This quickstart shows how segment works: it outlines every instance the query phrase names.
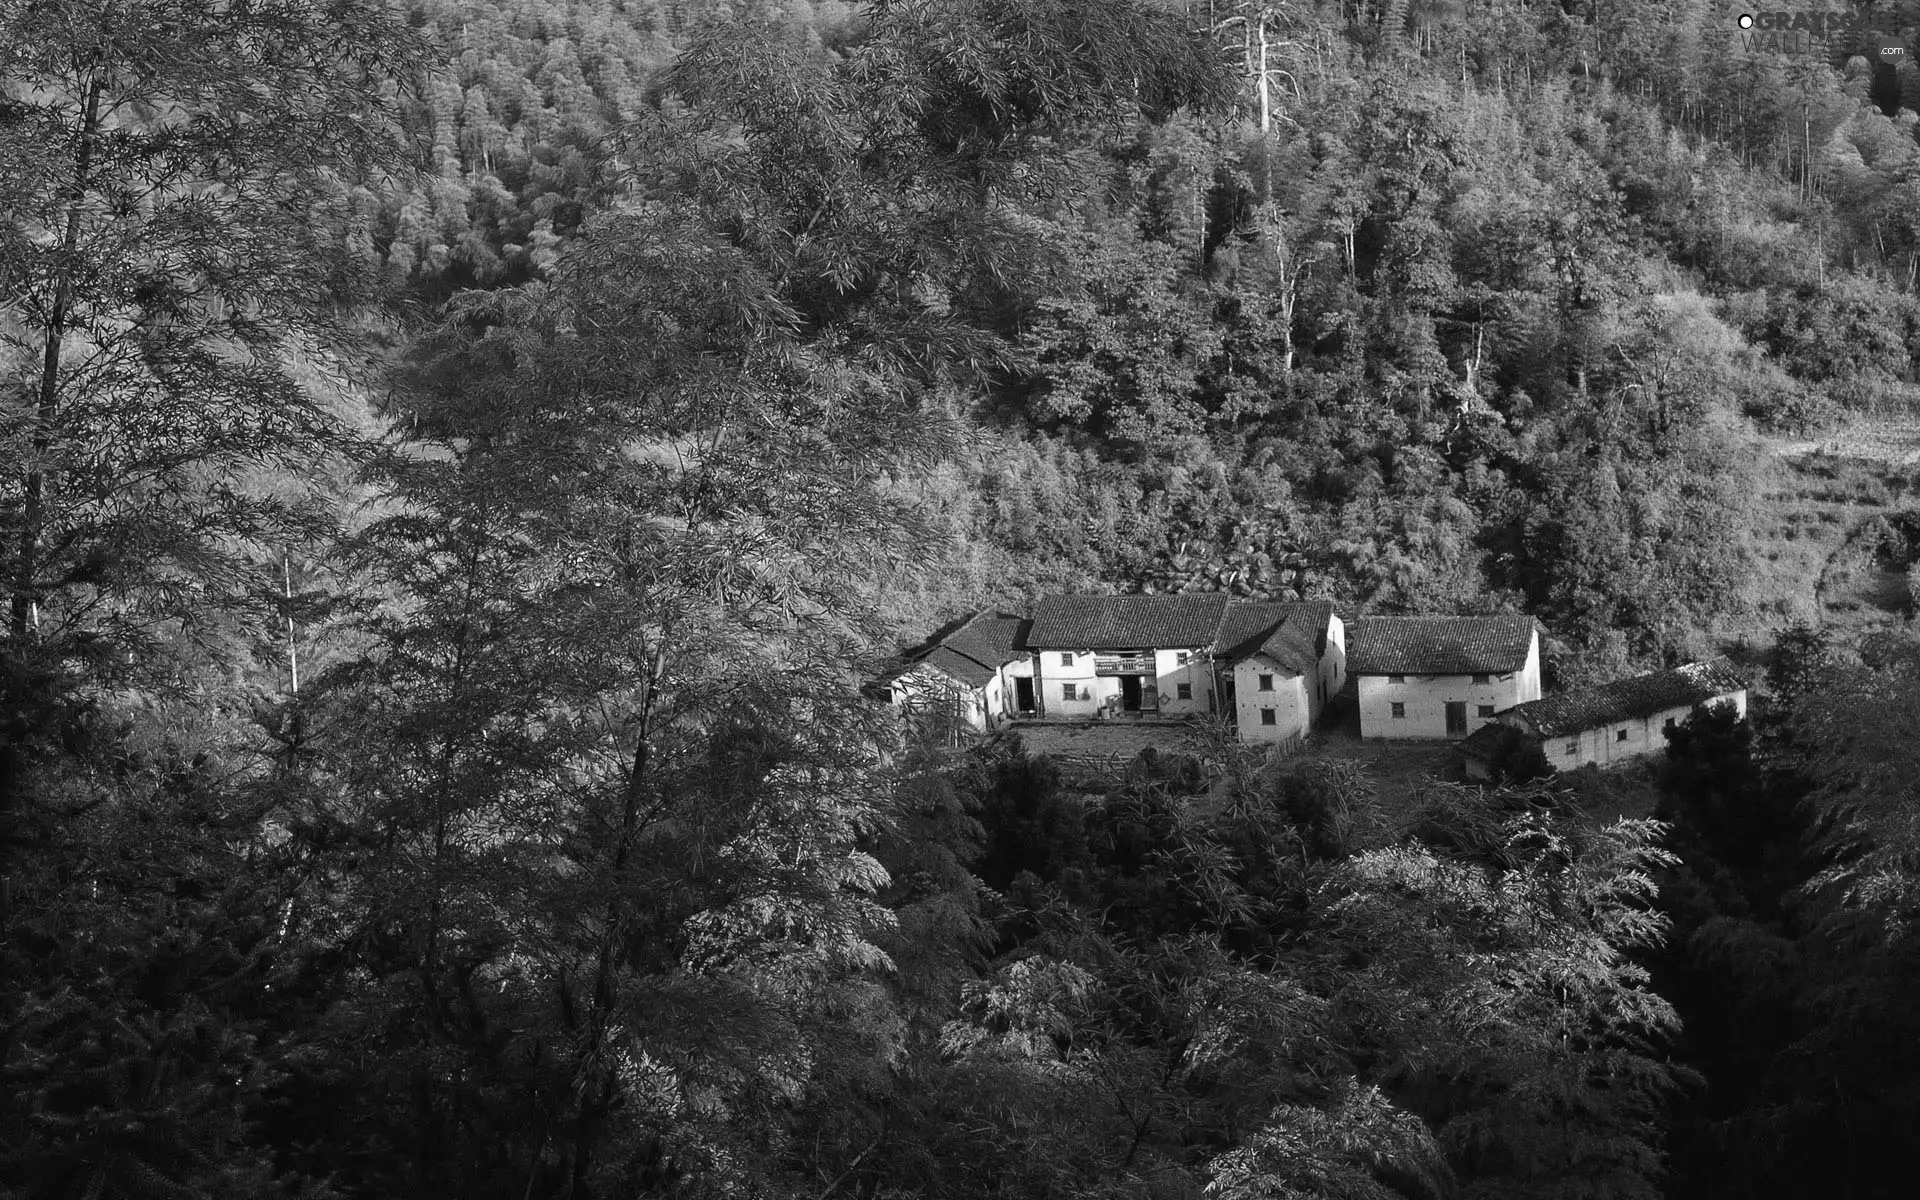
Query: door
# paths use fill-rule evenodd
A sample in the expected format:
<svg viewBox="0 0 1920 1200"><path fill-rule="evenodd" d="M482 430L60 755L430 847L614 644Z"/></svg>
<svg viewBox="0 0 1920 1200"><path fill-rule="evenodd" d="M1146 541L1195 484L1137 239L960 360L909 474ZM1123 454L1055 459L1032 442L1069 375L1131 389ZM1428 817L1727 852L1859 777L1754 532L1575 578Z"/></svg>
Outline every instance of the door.
<svg viewBox="0 0 1920 1200"><path fill-rule="evenodd" d="M1466 702L1447 701L1445 705L1446 730L1448 734L1464 734L1466 730Z"/></svg>
<svg viewBox="0 0 1920 1200"><path fill-rule="evenodd" d="M1136 712L1141 710L1142 694L1141 677L1134 675L1120 676L1123 711Z"/></svg>
<svg viewBox="0 0 1920 1200"><path fill-rule="evenodd" d="M1023 713L1032 713L1035 708L1035 695L1033 679L1029 677L1017 677L1013 680L1015 687L1015 703L1016 711Z"/></svg>

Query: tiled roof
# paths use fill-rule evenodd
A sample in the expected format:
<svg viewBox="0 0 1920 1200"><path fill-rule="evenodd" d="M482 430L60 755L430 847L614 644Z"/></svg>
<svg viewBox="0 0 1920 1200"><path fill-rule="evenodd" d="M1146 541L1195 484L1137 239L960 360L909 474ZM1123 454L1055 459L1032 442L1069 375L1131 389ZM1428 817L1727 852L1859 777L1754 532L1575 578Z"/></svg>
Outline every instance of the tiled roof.
<svg viewBox="0 0 1920 1200"><path fill-rule="evenodd" d="M969 686L977 688L986 685L994 678L994 669L946 646L936 646L925 654L906 671L911 671L915 665L932 667Z"/></svg>
<svg viewBox="0 0 1920 1200"><path fill-rule="evenodd" d="M1012 613L987 611L980 613L941 640L939 644L966 656L985 666L995 668L1028 655L1027 634L1032 624L1031 620Z"/></svg>
<svg viewBox="0 0 1920 1200"><path fill-rule="evenodd" d="M1481 726L1459 742L1455 743L1455 749L1468 757L1484 762L1491 760L1503 737L1516 732L1512 726L1496 722L1491 722Z"/></svg>
<svg viewBox="0 0 1920 1200"><path fill-rule="evenodd" d="M1682 666L1520 704L1506 711L1525 720L1534 733L1543 737L1566 736L1620 721L1642 718L1663 711L1690 706L1746 689L1747 684L1723 658Z"/></svg>
<svg viewBox="0 0 1920 1200"><path fill-rule="evenodd" d="M1328 602L1295 602L1291 603L1237 601L1231 602L1220 624L1214 649L1226 662L1239 662L1260 653L1299 675L1314 672L1325 648L1325 638L1334 607Z"/></svg>
<svg viewBox="0 0 1920 1200"><path fill-rule="evenodd" d="M970 687L981 687L991 681L998 666L1027 657L1026 634L1032 622L1015 614L987 611L944 628L926 643L908 653L880 678L881 683L889 682L921 666L931 667Z"/></svg>
<svg viewBox="0 0 1920 1200"><path fill-rule="evenodd" d="M1089 649L1196 648L1213 646L1229 598L1219 594L1177 594L1113 596L1060 595L1043 597L1038 604L1027 641L1033 649Z"/></svg>
<svg viewBox="0 0 1920 1200"><path fill-rule="evenodd" d="M1533 618L1522 615L1446 617L1374 617L1359 619L1352 623L1347 663L1350 675L1406 674L1434 675L1513 672L1521 668L1527 659L1535 628Z"/></svg>

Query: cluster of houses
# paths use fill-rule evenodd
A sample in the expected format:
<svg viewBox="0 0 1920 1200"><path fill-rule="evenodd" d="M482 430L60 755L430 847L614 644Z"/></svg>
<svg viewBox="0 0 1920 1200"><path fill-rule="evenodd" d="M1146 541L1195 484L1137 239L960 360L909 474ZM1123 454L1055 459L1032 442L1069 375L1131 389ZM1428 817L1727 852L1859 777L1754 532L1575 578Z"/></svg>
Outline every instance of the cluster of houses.
<svg viewBox="0 0 1920 1200"><path fill-rule="evenodd" d="M1278 742L1305 735L1352 679L1362 738L1456 740L1470 774L1483 774L1507 727L1536 744L1557 769L1617 762L1662 748L1665 731L1701 704L1730 703L1744 717L1747 687L1723 660L1688 665L1552 697L1541 696L1540 627L1524 615L1366 617L1347 627L1329 603L1244 601L1218 594L1056 595L1042 598L1031 616L989 610L944 629L899 661L880 681L888 701L907 709L936 708L982 733L1016 720L1159 720L1224 714L1245 742Z"/></svg>

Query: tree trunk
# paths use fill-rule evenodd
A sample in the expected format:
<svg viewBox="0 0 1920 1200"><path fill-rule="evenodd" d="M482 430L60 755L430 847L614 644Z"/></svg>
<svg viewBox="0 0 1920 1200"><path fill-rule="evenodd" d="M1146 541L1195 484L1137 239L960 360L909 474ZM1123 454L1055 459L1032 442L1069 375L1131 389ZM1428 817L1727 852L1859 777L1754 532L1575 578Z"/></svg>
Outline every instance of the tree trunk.
<svg viewBox="0 0 1920 1200"><path fill-rule="evenodd" d="M587 1029L589 1055L598 1058L606 1052L602 1043L612 1018L615 1000L614 975L615 950L624 924L619 888L641 821L641 807L651 755L651 720L666 665L665 632L656 648L640 706L636 746L629 779L622 793L620 829L612 860L600 944L597 948L593 994ZM599 1068L584 1082L568 1194L570 1200L586 1200L590 1194L587 1181L595 1143L615 1100L615 1085L609 1072Z"/></svg>
<svg viewBox="0 0 1920 1200"><path fill-rule="evenodd" d="M88 82L75 139L74 175L68 190L66 220L52 305L49 310L36 407L37 422L26 479L22 522L15 567L11 612L11 632L16 643L24 643L31 628L37 624L35 580L46 483L43 462L52 445L52 432L59 405L58 383L65 329L72 305L74 259L78 252L83 204L89 189L92 160L98 135L103 81L96 77Z"/></svg>
<svg viewBox="0 0 1920 1200"><path fill-rule="evenodd" d="M1801 181L1801 201L1804 205L1810 193L1811 175L1810 119L1810 103L1803 99L1803 151Z"/></svg>
<svg viewBox="0 0 1920 1200"><path fill-rule="evenodd" d="M38 606L35 581L46 484L43 463L53 445L52 433L59 406L58 382L65 329L72 306L74 260L79 246L83 203L89 191L89 179L99 128L103 81L96 76L88 82L75 135L74 175L68 188L66 222L61 238L58 274L48 318L37 393L36 422L25 479L21 526L13 571L9 639L17 652L24 652L28 637L38 628ZM13 900L13 813L25 784L28 757L19 737L6 737L0 749L0 926L10 917Z"/></svg>
<svg viewBox="0 0 1920 1200"><path fill-rule="evenodd" d="M1268 43L1264 14L1255 22L1255 31L1258 41L1257 78L1257 90L1259 105L1259 128L1263 134L1269 133L1271 125L1271 112L1269 78L1267 61Z"/></svg>
<svg viewBox="0 0 1920 1200"><path fill-rule="evenodd" d="M1478 404L1478 375L1482 364L1484 328L1476 322L1475 329L1475 340L1473 356L1465 360L1465 382L1467 395L1463 405L1463 411Z"/></svg>
<svg viewBox="0 0 1920 1200"><path fill-rule="evenodd" d="M1292 333L1292 326L1297 296L1297 274L1285 282L1280 296L1281 312L1282 367L1285 392L1290 403L1295 397L1295 386L1294 371L1295 349Z"/></svg>

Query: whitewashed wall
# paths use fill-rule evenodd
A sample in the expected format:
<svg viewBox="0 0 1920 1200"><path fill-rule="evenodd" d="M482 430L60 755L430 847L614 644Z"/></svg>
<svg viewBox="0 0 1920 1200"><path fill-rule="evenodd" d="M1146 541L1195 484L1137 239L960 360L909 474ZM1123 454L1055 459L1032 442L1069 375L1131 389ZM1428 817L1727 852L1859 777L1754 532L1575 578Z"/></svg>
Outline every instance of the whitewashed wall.
<svg viewBox="0 0 1920 1200"><path fill-rule="evenodd" d="M1609 766L1665 750L1665 724L1671 719L1677 726L1688 718L1694 706L1686 705L1659 712L1647 717L1612 723L1606 726L1543 740L1542 749L1548 761L1558 769L1569 770L1588 764ZM1745 717L1747 710L1747 693L1743 690L1714 698L1709 704L1731 702L1739 716Z"/></svg>
<svg viewBox="0 0 1920 1200"><path fill-rule="evenodd" d="M1318 665L1318 673L1323 686L1325 701L1331 701L1342 689L1346 681L1346 657L1344 643L1345 632L1343 623L1337 615L1330 617L1326 649ZM1317 721L1324 705L1321 696L1315 694L1312 698L1312 719Z"/></svg>
<svg viewBox="0 0 1920 1200"><path fill-rule="evenodd" d="M992 704L993 686L977 689L969 688L941 672L919 664L889 683L890 696L896 707L905 708L920 704L957 703L959 713L969 726L984 731L988 726L988 715Z"/></svg>
<svg viewBox="0 0 1920 1200"><path fill-rule="evenodd" d="M1118 680L1096 678L1094 657L1091 651L1083 650L1066 652L1050 649L1036 653L1038 663L1035 673L1038 706L1045 716L1056 718L1091 718L1101 706L1106 694L1118 694ZM1077 694L1085 698L1070 700L1064 698L1062 689L1065 683L1073 683ZM1073 656L1072 665L1064 665L1061 658L1067 652ZM1112 684L1111 688L1103 691L1101 685Z"/></svg>
<svg viewBox="0 0 1920 1200"><path fill-rule="evenodd" d="M1518 671L1505 675L1493 674L1485 685L1473 683L1471 675L1405 675L1403 683L1391 683L1387 675L1362 675L1357 684L1362 737L1443 739L1462 737L1493 721L1492 715L1480 715L1480 706L1490 706L1495 714L1515 705L1540 698L1538 636L1534 634L1525 665ZM1466 703L1466 730L1452 735L1446 729L1445 704L1448 700ZM1403 718L1393 718L1391 706L1397 701L1405 705Z"/></svg>
<svg viewBox="0 0 1920 1200"><path fill-rule="evenodd" d="M1313 709L1306 676L1289 673L1260 655L1234 665L1235 716L1240 740L1251 742L1278 741L1308 732ZM1275 709L1276 723L1270 727L1261 721L1261 709ZM1259 679L1262 674L1272 676L1273 691L1259 690Z"/></svg>
<svg viewBox="0 0 1920 1200"><path fill-rule="evenodd" d="M989 704L998 715L994 722L1004 721L1007 717L1019 715L1017 709L1017 686L1014 680L1022 678L1033 679L1035 674L1035 664L1033 656L1029 655L1005 664L999 668L993 685L994 693L990 695ZM1036 681L1035 691L1035 714L1039 712L1044 701Z"/></svg>
<svg viewBox="0 0 1920 1200"><path fill-rule="evenodd" d="M1213 689L1210 662L1204 651L1196 648L1184 651L1173 649L1155 649L1155 679L1147 682L1159 692L1159 712L1166 716L1184 716L1207 713L1213 710ZM1183 700L1178 697L1178 684L1187 683L1191 689L1191 699ZM1179 662L1181 652L1190 656L1184 665Z"/></svg>

